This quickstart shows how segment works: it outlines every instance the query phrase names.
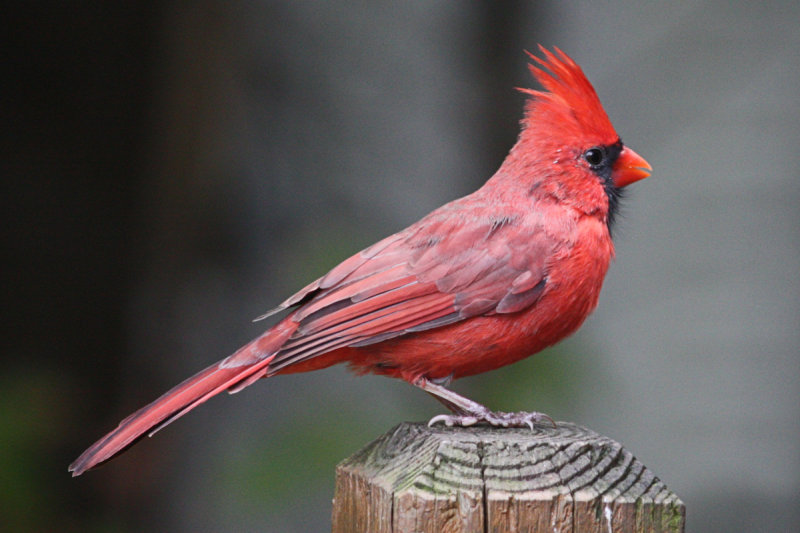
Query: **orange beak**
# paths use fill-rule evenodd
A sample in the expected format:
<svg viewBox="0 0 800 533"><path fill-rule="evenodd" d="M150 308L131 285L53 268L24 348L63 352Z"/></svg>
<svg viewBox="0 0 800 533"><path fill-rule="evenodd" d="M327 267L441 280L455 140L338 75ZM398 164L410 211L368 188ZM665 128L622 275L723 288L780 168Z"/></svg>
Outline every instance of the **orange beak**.
<svg viewBox="0 0 800 533"><path fill-rule="evenodd" d="M647 162L647 161L630 148L624 147L622 151L619 155L612 169L612 178L614 186L620 188L645 178L648 177L653 169Z"/></svg>

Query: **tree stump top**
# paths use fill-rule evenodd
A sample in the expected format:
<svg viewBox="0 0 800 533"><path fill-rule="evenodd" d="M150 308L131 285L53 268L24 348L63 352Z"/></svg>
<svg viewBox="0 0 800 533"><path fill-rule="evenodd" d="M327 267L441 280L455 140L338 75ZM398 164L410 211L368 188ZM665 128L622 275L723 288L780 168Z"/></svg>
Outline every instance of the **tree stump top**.
<svg viewBox="0 0 800 533"><path fill-rule="evenodd" d="M558 422L557 428L538 426L534 432L529 429L501 429L483 426L468 428L429 427L421 423L402 423L338 465L333 521L333 532L372 531L388 532L459 531L653 531L682 531L685 511L682 501L661 481L619 443L583 427L567 422Z"/></svg>

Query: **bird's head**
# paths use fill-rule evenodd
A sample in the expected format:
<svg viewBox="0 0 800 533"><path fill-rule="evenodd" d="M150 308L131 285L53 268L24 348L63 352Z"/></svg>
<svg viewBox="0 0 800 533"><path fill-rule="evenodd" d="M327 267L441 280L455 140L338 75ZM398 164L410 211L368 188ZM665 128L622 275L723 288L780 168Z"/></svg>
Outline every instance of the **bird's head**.
<svg viewBox="0 0 800 533"><path fill-rule="evenodd" d="M578 65L557 47L553 53L540 46L544 58L528 54L535 63L528 66L531 72L545 90L518 89L531 96L527 102L519 139L509 156L508 164L517 165L516 174L524 168L531 181L530 192L539 196L551 196L560 202L569 204L602 218L611 226L624 187L649 175L652 168L641 156L623 144L606 114L594 89Z"/></svg>

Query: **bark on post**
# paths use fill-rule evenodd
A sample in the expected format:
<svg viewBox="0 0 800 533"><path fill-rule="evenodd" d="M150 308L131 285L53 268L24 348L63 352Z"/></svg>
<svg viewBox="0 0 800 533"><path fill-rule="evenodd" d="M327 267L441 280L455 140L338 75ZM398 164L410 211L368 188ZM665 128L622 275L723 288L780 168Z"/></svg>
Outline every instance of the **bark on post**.
<svg viewBox="0 0 800 533"><path fill-rule="evenodd" d="M498 429L481 426L469 428L428 427L421 423L402 423L338 465L332 522L334 533L372 532L581 532L680 532L684 530L685 507L682 501L661 481L620 444L583 427L560 421L557 428L538 426L535 432L528 429Z"/></svg>

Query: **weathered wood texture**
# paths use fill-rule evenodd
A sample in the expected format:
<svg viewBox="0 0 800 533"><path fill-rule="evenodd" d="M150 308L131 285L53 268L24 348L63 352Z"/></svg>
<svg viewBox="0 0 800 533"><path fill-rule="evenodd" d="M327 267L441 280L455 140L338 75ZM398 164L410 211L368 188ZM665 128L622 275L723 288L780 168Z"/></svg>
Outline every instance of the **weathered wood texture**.
<svg viewBox="0 0 800 533"><path fill-rule="evenodd" d="M402 423L338 465L332 523L334 533L373 532L539 532L683 532L685 509L683 502L640 462L618 443L580 426L560 421L557 428L517 429L428 427L420 423Z"/></svg>

